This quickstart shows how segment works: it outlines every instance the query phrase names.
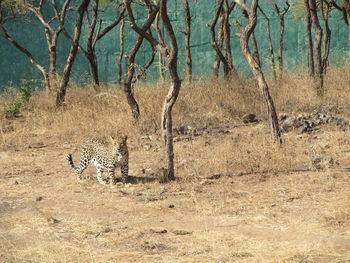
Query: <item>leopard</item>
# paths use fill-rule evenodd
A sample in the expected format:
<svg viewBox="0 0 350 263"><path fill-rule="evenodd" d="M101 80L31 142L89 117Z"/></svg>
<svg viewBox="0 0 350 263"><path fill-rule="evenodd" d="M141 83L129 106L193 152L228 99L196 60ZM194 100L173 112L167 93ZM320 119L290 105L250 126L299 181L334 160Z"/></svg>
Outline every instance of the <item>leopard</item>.
<svg viewBox="0 0 350 263"><path fill-rule="evenodd" d="M126 135L115 137L109 136L108 139L102 138L98 138L88 139L82 143L82 148L79 166L76 166L73 161L72 154L68 154L67 159L70 165L77 174L79 179L82 180L82 174L91 162L96 167L97 171L97 179L100 184L106 184L107 182L102 176L105 169L107 170L109 175L108 179L110 184L116 184L115 169L120 166L122 178L122 182L126 183L129 178L128 172L129 166L129 153L127 143L127 137Z"/></svg>

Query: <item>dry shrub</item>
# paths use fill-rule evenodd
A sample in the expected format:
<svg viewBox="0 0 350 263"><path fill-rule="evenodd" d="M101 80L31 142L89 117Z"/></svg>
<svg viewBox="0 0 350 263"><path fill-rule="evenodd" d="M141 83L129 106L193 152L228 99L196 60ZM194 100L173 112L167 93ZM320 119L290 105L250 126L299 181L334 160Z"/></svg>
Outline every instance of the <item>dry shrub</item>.
<svg viewBox="0 0 350 263"><path fill-rule="evenodd" d="M2 146L18 148L37 140L50 139L56 143L67 141L75 143L86 137L112 135L116 133L125 133L131 136L159 133L159 128L162 105L170 83L147 83L139 82L134 91L141 110L141 118L137 123L132 119L130 110L121 88L103 88L102 93L96 94L91 87L80 87L72 84L67 94L66 106L62 109L55 109L54 104L54 96L38 90L21 113L22 117L12 120L7 120L4 115L6 109L13 99L15 95L13 91L4 93L0 96L1 108L1 136ZM184 83L173 112L174 126L189 125L196 127L202 127L221 126L229 124L241 123L240 118L247 113L255 113L259 119L266 120L265 106L262 100L261 94L254 81L248 80L244 82L226 81L208 81L201 79L191 85ZM268 81L279 112L297 113L311 110L322 104L321 100L316 98L308 77L304 74L291 74L285 76L282 82ZM348 67L330 69L326 79L327 92L323 103L335 105L336 113L350 117L350 101L348 84L350 73ZM268 149L269 140L257 137L257 143L253 144L256 149ZM278 150L270 150L263 155L279 154L273 152ZM252 154L248 154L250 160L258 159ZM258 150L251 149L251 153L258 152L262 156Z"/></svg>

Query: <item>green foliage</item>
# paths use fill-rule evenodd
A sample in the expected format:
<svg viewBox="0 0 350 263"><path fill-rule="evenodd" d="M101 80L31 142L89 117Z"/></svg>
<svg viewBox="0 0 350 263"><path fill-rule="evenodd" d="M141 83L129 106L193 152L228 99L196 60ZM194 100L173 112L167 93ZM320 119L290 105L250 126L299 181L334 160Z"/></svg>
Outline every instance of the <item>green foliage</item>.
<svg viewBox="0 0 350 263"><path fill-rule="evenodd" d="M13 118L18 117L20 113L27 105L34 92L34 88L31 86L29 81L23 81L21 86L18 91L18 94L15 99L8 107L6 111L6 117L9 118Z"/></svg>

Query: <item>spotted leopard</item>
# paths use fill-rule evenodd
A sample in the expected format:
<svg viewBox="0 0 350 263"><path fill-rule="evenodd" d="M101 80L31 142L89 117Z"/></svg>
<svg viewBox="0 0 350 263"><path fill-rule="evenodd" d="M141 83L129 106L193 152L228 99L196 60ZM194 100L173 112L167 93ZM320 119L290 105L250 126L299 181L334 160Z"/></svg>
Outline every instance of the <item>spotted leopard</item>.
<svg viewBox="0 0 350 263"><path fill-rule="evenodd" d="M116 182L115 173L115 167L121 167L122 181L126 182L128 178L128 161L129 157L127 143L127 136L122 136L116 138L110 137L109 140L99 139L90 139L85 141L82 146L82 151L79 166L75 166L71 154L67 155L67 159L70 165L76 172L79 176L79 179L82 179L81 175L88 166L90 162L95 165L97 170L97 178L100 184L106 184L106 182L102 176L104 169L107 169L109 177L109 183L113 184Z"/></svg>

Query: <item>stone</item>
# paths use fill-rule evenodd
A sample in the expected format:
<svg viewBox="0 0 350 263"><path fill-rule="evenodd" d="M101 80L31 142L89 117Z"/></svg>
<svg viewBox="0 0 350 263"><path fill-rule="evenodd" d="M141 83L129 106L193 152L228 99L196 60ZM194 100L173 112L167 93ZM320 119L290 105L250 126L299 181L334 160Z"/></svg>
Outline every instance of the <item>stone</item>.
<svg viewBox="0 0 350 263"><path fill-rule="evenodd" d="M333 158L329 156L323 155L312 155L311 158L311 165L314 170L319 171L325 170L333 166L334 162Z"/></svg>
<svg viewBox="0 0 350 263"><path fill-rule="evenodd" d="M258 122L257 118L256 120L256 115L252 113L248 113L250 114L246 114L242 116L243 123L251 123Z"/></svg>

